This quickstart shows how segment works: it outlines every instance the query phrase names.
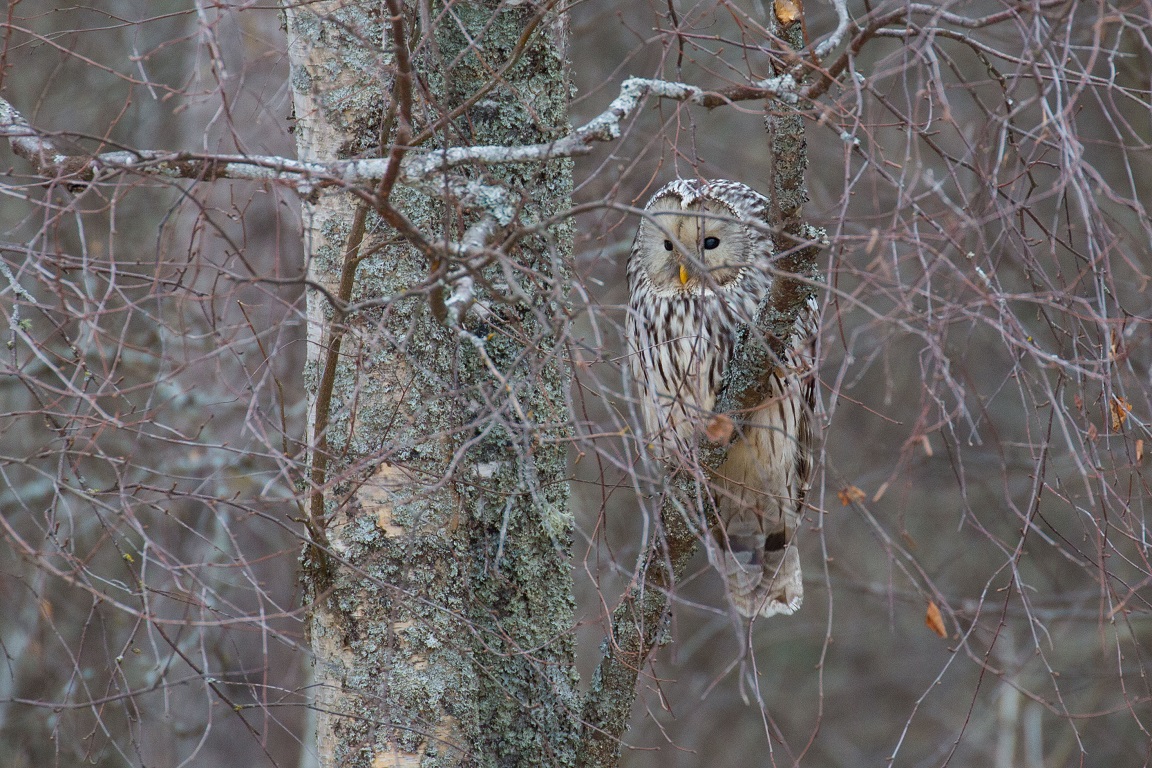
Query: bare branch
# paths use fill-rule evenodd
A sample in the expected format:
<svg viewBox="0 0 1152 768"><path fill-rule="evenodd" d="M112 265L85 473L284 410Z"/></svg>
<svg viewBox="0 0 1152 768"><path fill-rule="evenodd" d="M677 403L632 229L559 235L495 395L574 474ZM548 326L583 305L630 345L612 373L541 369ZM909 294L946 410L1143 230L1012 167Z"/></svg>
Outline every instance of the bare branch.
<svg viewBox="0 0 1152 768"><path fill-rule="evenodd" d="M815 51L817 58L822 58L837 47L841 42L851 24L846 0L831 0L837 15L837 27L827 38L818 45Z"/></svg>
<svg viewBox="0 0 1152 768"><path fill-rule="evenodd" d="M387 178L392 158L376 158L325 163L307 162L280 157L232 154L208 154L154 150L116 151L88 157L68 155L58 150L52 142L33 129L12 105L0 97L0 136L7 136L17 154L32 163L38 174L79 184L100 181L118 173L129 172L153 176L202 180L239 179L290 184L305 194L322 185L348 186ZM438 194L443 190L442 176L450 169L470 163L493 165L538 162L587 154L597 142L609 142L621 137L621 124L638 110L648 96L695 104L710 108L735 101L775 96L795 98L796 83L788 76L766 80L750 87L710 92L688 84L632 77L622 83L619 94L605 111L568 135L552 142L517 146L470 146L408 154L401 163L397 181L410 186L424 186ZM453 179L453 187L464 199L485 200L485 206L501 194L474 182Z"/></svg>

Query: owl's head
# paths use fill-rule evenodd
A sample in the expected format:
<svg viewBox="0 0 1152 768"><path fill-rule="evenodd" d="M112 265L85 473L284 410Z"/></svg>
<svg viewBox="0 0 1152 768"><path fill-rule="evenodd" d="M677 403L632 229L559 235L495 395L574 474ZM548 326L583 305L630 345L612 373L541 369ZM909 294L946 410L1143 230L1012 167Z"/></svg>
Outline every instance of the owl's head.
<svg viewBox="0 0 1152 768"><path fill-rule="evenodd" d="M662 293L694 293L711 290L721 290L738 282L756 259L767 254L770 242L761 229L750 226L751 220L763 223L768 200L745 185L729 181L700 181L683 179L669 183L659 190L648 203L633 247L631 268L643 270L654 289Z"/></svg>

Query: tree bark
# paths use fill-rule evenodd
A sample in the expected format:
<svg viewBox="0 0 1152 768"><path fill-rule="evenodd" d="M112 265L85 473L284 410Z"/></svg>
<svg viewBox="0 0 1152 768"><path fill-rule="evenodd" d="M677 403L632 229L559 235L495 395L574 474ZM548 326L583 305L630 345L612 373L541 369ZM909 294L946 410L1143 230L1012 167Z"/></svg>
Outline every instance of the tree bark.
<svg viewBox="0 0 1152 768"><path fill-rule="evenodd" d="M308 310L313 505L307 514L312 543L305 554L305 591L312 605L308 625L314 654L318 752L321 766L572 765L576 739L573 613L569 556L571 533L564 443L566 367L555 353L571 240L567 225L522 230L569 206L570 161L546 163L453 169L455 185L482 181L486 190L502 187L512 205L487 223L453 199L383 182L373 190L322 189L304 204L310 279L327 290L310 292ZM300 160L330 161L360 155L401 158L410 142L426 147L529 144L553 140L567 132L568 75L563 54L566 30L558 13L494 2L415 6L330 0L286 6ZM455 243L521 227L502 264L457 260L430 243ZM444 276L470 271L459 303L443 303L455 286ZM469 293L482 312L465 312Z"/></svg>

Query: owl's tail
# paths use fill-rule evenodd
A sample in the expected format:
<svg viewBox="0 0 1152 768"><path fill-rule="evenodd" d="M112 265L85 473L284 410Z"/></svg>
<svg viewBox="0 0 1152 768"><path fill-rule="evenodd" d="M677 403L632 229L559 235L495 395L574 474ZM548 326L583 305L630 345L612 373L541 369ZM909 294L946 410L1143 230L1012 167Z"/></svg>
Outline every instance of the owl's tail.
<svg viewBox="0 0 1152 768"><path fill-rule="evenodd" d="M738 613L749 618L791 614L800 608L803 600L802 574L798 552L794 542L789 542L774 550L771 546L784 536L769 536L766 543L762 537L753 546L743 547L739 537L734 537L729 546L719 545L715 554L716 565L726 579L730 599Z"/></svg>

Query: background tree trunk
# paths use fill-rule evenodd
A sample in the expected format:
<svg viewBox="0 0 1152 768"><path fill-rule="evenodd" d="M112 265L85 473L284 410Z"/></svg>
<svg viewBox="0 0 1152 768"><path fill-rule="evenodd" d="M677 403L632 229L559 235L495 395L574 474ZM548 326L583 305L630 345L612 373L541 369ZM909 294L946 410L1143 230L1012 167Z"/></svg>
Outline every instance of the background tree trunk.
<svg viewBox="0 0 1152 768"><path fill-rule="evenodd" d="M436 320L430 307L438 300L437 265L347 190L332 186L304 204L310 278L336 296L351 284L350 301L372 306L345 314L318 290L310 293L308 385L314 430L330 352L338 344L326 435L312 435L322 472L323 511L311 521L317 544L305 554L319 716L317 748L323 765L565 765L573 760L575 675L569 546L571 534L563 441L567 368L552 352L558 337L551 323L561 322L570 237L565 224L527 235L510 252L517 266L491 265L476 273L479 313L465 317L462 329ZM404 121L397 40L405 41L413 70L412 135L434 128L424 146L513 145L546 141L567 132L568 79L562 51L566 30L554 15L536 17L534 7L481 3L423 10L388 19L379 3L322 2L286 7L300 159L331 160L369 153L387 157ZM484 170L484 182L503 186L518 208L509 224L530 224L569 206L570 161ZM476 220L449 200L397 186L387 201L429 240L458 241ZM463 104L466 108L443 126L431 124ZM508 285L529 274L541 275L534 284Z"/></svg>

